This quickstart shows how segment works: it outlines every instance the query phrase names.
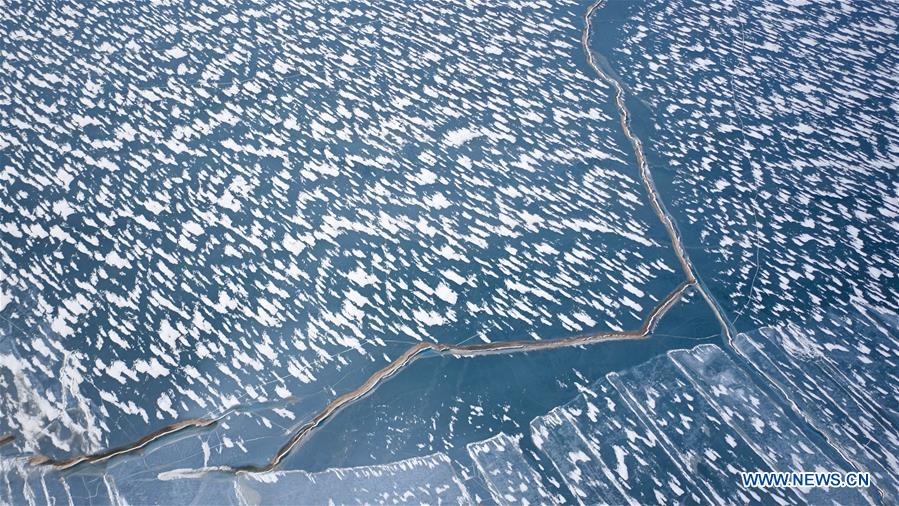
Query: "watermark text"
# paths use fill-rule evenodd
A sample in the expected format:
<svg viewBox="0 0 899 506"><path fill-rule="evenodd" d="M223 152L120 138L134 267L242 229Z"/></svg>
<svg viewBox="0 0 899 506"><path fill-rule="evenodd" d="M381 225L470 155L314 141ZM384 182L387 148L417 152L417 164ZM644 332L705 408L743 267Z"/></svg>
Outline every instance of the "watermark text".
<svg viewBox="0 0 899 506"><path fill-rule="evenodd" d="M851 472L847 473L839 472L742 472L741 477L743 488L862 488L869 487L871 482L870 474L866 472Z"/></svg>

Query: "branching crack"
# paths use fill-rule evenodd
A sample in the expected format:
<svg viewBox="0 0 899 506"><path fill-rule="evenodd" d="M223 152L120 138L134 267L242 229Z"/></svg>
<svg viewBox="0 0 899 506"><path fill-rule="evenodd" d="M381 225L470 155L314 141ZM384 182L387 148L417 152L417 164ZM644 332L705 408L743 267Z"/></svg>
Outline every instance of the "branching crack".
<svg viewBox="0 0 899 506"><path fill-rule="evenodd" d="M379 385L405 368L429 351L443 356L472 357L491 354L524 352L582 346L611 341L638 340L647 338L659 321L690 287L697 289L709 305L722 327L722 332L730 339L732 335L731 327L714 299L697 279L691 262L678 233L672 218L665 209L654 183L646 161L641 142L631 130L629 112L625 104L623 87L618 80L600 69L589 46L593 15L603 6L606 0L598 0L588 8L585 14L581 42L588 64L601 80L612 86L615 92L614 101L619 114L622 131L631 143L643 184L647 192L652 209L665 228L686 279L649 312L638 329L627 331L606 331L550 340L518 340L466 345L462 344L420 343L413 346L385 367L374 373L359 387L334 399L308 422L299 428L265 465L254 466L204 468L193 471L200 474L211 471L238 473L259 473L274 470L291 451L308 438L310 434L340 410L373 392ZM31 463L49 465L61 469L67 469L82 463L104 461L113 457L137 450L167 435L190 428L206 428L215 424L220 418L212 419L197 418L178 422L155 431L132 444L98 453L58 460L39 455L32 458Z"/></svg>

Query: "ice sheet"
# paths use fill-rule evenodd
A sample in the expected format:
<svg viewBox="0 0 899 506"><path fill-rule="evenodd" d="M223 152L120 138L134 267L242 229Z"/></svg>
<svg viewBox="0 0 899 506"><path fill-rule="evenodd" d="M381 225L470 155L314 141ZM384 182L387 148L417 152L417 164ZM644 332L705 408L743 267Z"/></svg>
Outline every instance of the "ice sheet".
<svg viewBox="0 0 899 506"><path fill-rule="evenodd" d="M712 502L746 503L798 503L799 499L790 492L767 489L742 489L740 482L740 471L770 471L771 469L714 407L705 400L667 356L662 356L635 368L616 374L609 374L610 382L621 392L630 405L659 436L675 463L694 478Z"/></svg>
<svg viewBox="0 0 899 506"><path fill-rule="evenodd" d="M551 497L544 487L539 476L526 460L519 446L521 435L512 436L501 433L489 439L467 445L467 451L475 462L479 471L488 483L492 494L497 502L507 504L539 504L549 502Z"/></svg>
<svg viewBox="0 0 899 506"><path fill-rule="evenodd" d="M842 468L825 455L785 413L781 407L756 385L748 373L743 370L718 347L711 345L702 345L689 350L676 350L668 354L702 395L717 411L774 470L782 472L799 471L849 471L854 469ZM821 504L834 500L846 504L856 504L868 500L855 489L828 489L814 488L803 491L805 499L813 504Z"/></svg>
<svg viewBox="0 0 899 506"><path fill-rule="evenodd" d="M390 464L344 469L334 469L316 473L297 471L272 472L260 475L241 475L238 480L238 496L247 504L285 504L289 503L324 504L331 502L336 504L395 503L463 504L471 502L446 455L438 453L429 456L409 459Z"/></svg>
<svg viewBox="0 0 899 506"><path fill-rule="evenodd" d="M777 329L764 329L752 333L740 334L735 340L735 347L770 381L778 388L812 426L826 435L829 441L860 470L872 472L876 483L890 495L895 495L897 485L895 479L899 454L890 440L896 434L883 426L847 392L846 385L842 385L829 373L818 367L813 348L794 348L792 354L782 347L783 338L790 338Z"/></svg>

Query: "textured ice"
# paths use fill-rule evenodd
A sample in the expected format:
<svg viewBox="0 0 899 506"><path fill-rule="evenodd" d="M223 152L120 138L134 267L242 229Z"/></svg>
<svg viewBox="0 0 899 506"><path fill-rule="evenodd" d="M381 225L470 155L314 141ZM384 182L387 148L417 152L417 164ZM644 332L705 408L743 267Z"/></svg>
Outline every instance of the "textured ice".
<svg viewBox="0 0 899 506"><path fill-rule="evenodd" d="M587 67L580 43L584 2L411 1L222 2L0 2L0 436L17 436L0 451L0 502L39 504L334 502L470 502L465 483L485 482L497 500L540 502L548 493L521 448L530 443L504 434L453 448L449 437L434 437L422 456L390 464L245 476L182 470L262 462L320 408L419 341L466 342L567 336L596 329L634 329L653 305L682 279L663 230L649 208L607 87ZM701 278L737 327L749 329L787 319L796 323L743 334L734 341L744 363L710 346L671 354L583 387L582 395L532 422L530 434L541 462L552 462L573 497L583 503L861 502L851 491L798 493L740 489L739 470L847 467L873 472L886 504L899 498L899 316L882 308L847 317L848 305L859 300L896 309L899 256L899 46L894 2L820 0L608 1L591 42L623 84L636 133ZM61 458L127 444L176 420L215 416L216 425L165 437L132 454L61 473L28 463L22 455L38 453ZM449 457L452 450L473 457L477 470Z"/></svg>
<svg viewBox="0 0 899 506"><path fill-rule="evenodd" d="M791 336L776 328L769 328L751 333L738 335L734 345L758 370L769 381L774 384L803 415L808 422L827 437L857 469L871 472L875 483L892 496L896 496L897 484L895 477L899 468L899 451L896 444L897 432L883 425L879 416L858 403L850 391L852 385L844 385L828 371L822 370L814 349L809 347L807 342L803 347L791 346L792 353L783 346L785 342L789 345Z"/></svg>
<svg viewBox="0 0 899 506"><path fill-rule="evenodd" d="M558 407L545 416L536 418L531 424L531 432L535 445L549 457L564 480L566 485L581 504L622 504L625 500L614 479L611 471L597 455L596 451L577 429L568 419L562 407Z"/></svg>
<svg viewBox="0 0 899 506"><path fill-rule="evenodd" d="M699 504L704 497L690 477L682 472L681 468L673 463L653 431L645 426L630 409L618 391L614 389L608 381L602 380L591 387L593 395L582 394L558 410L558 414L576 427L581 435L590 442L593 453L612 473L605 478L613 483L627 501L632 504L669 503L686 503ZM545 449L548 453L556 450Z"/></svg>
<svg viewBox="0 0 899 506"><path fill-rule="evenodd" d="M75 475L64 475L51 470L38 468L28 463L26 459L18 458L0 459L0 504L39 506L44 505L71 505L90 504L99 506L113 503L108 492L108 483L102 474L94 473L82 473Z"/></svg>
<svg viewBox="0 0 899 506"><path fill-rule="evenodd" d="M778 329L770 328L736 338L740 358L736 360L715 344L674 351L580 388L582 394L532 421L529 434L512 436L502 433L467 445L455 460L440 452L387 464L328 469L316 472L290 470L238 475L214 470L216 445L235 445L243 428L265 415L265 409L230 419L230 427L184 432L104 464L82 466L64 473L29 464L21 457L0 457L0 499L15 504L178 504L387 503L469 503L476 500L506 504L559 502L562 497L546 490L557 474L540 471L539 461L554 467L562 479L559 486L580 504L715 503L826 504L890 503L896 480L874 464L878 457L889 463L880 442L870 439L866 448L859 447L860 425L878 419L868 405L855 405L855 421L826 397L813 398L798 385L821 385L820 370L813 369L822 356L793 342L768 340L765 335L776 336ZM878 489L781 491L741 488L739 471L776 471L866 470L874 473ZM879 435L881 441L897 435L886 425ZM527 458L522 450L532 443L535 454ZM810 437L817 428L826 437ZM839 402L853 402L849 395Z"/></svg>
<svg viewBox="0 0 899 506"><path fill-rule="evenodd" d="M718 346L704 345L692 349L669 352L669 357L683 370L684 374L718 412L775 471L786 472L796 470L828 472L838 470L846 472L854 469L838 465L820 451L809 438L786 414L783 409L756 385L749 374L737 366ZM844 504L856 504L866 501L856 489L829 489L813 488L804 491L806 500L813 504L822 504L833 501Z"/></svg>
<svg viewBox="0 0 899 506"><path fill-rule="evenodd" d="M230 407L285 401L281 435L418 341L479 341L560 336L598 329L636 328L647 310L681 281L663 229L649 207L609 92L585 63L579 41L584 4L574 0L541 3L385 1L375 5L341 1L286 3L245 1L227 5L207 0L187 7L163 2L113 3L2 3L0 31L0 285L0 409L19 449L61 457L123 445L177 420L224 413Z"/></svg>
<svg viewBox="0 0 899 506"><path fill-rule="evenodd" d="M817 325L804 327L793 325L784 330L792 338L788 341L798 347L808 347L807 352L819 358L818 363L822 369L848 386L848 392L862 404L868 405L871 411L887 418L895 430L899 431L899 398L896 394L899 390L899 338L890 334L889 328L876 319L877 310L868 309L861 313L846 315L830 315Z"/></svg>
<svg viewBox="0 0 899 506"><path fill-rule="evenodd" d="M528 463L519 446L520 436L511 436L501 433L486 440L469 444L466 449L474 461L479 471L487 482L494 499L501 504L540 504L549 502L551 497L541 482L541 478Z"/></svg>
<svg viewBox="0 0 899 506"><path fill-rule="evenodd" d="M829 312L843 311L854 295L879 306L897 308L899 245L899 73L899 20L895 1L843 0L749 0L706 2L687 0L649 0L638 2L609 2L596 17L610 19L603 38L598 30L593 46L608 59L628 92L637 128L656 178L673 180L667 201L701 276L730 316L745 330L789 320L812 326Z"/></svg>
<svg viewBox="0 0 899 506"><path fill-rule="evenodd" d="M886 331L891 335L894 340L899 336L899 315L898 313L881 308L877 309L872 309L869 313L886 327Z"/></svg>
<svg viewBox="0 0 899 506"><path fill-rule="evenodd" d="M116 469L103 473L82 470L73 474L63 474L29 466L23 460L0 460L0 503L38 505L46 504L141 505L192 504L198 505L311 504L396 503L464 504L471 502L448 458L442 453L388 464L348 469L333 469L316 473L289 471L260 474L249 477L218 473L198 475L176 471L154 473L128 472L134 459L130 458Z"/></svg>
<svg viewBox="0 0 899 506"><path fill-rule="evenodd" d="M709 501L716 503L798 503L798 498L788 491L773 489L743 489L740 484L740 473L750 471L768 471L772 470L715 407L709 404L667 356L662 356L634 369L609 375L609 380L622 394L628 403L659 436L677 466L696 480Z"/></svg>
<svg viewBox="0 0 899 506"><path fill-rule="evenodd" d="M238 500L236 488L236 479L232 477L207 476L202 479L172 479L155 477L151 479L131 478L127 476L122 476L118 478L107 478L108 484L107 489L114 500L113 504L122 505L154 505L163 506L177 504L201 506L205 505L228 506L241 504Z"/></svg>
<svg viewBox="0 0 899 506"><path fill-rule="evenodd" d="M835 422L835 430L848 430L844 422L819 413L818 408L802 402L791 403L778 394L784 382L767 374L763 366L756 369L755 362L765 356L747 354L736 361L717 345L701 345L689 350L677 350L596 382L569 403L535 419L531 425L533 442L556 466L574 496L582 503L642 504L651 503L685 503L856 504L889 502L896 480L856 458L844 463L844 438L832 438L832 430L824 430L825 439L815 433L821 423ZM873 471L881 489L809 489L783 490L744 489L740 484L740 471ZM800 375L815 365L809 362L797 362L793 374ZM896 432L884 426L880 439L896 438ZM877 415L857 409L858 417L871 420ZM740 349L749 337L742 333L737 340ZM874 451L881 447L871 442Z"/></svg>
<svg viewBox="0 0 899 506"><path fill-rule="evenodd" d="M125 504L148 504L161 505L186 503L199 505L208 504L237 504L235 477L215 472L200 479L176 479L182 469L199 469L223 463L215 458L224 452L233 460L239 458L241 454L236 445L230 438L240 441L240 437L247 437L246 425L232 426L232 431L223 436L220 425L212 431L189 431L177 434L140 451L113 459L104 466L103 474L116 501ZM228 445L224 444L223 439L228 439Z"/></svg>

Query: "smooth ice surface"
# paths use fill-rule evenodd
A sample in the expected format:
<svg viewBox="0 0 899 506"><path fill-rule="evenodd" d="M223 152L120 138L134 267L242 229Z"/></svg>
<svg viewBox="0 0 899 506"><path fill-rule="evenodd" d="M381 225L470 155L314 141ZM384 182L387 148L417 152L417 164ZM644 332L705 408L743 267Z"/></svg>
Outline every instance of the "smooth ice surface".
<svg viewBox="0 0 899 506"><path fill-rule="evenodd" d="M289 503L324 504L331 502L336 504L393 503L464 504L471 502L447 456L441 453L429 456L411 459L390 464L360 468L336 469L318 473L308 473L299 471L274 472L261 475L241 476L238 481L238 489L242 500L247 504L285 504Z"/></svg>

